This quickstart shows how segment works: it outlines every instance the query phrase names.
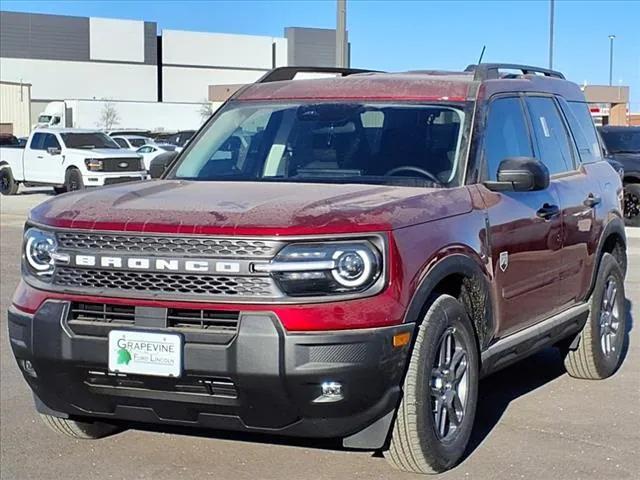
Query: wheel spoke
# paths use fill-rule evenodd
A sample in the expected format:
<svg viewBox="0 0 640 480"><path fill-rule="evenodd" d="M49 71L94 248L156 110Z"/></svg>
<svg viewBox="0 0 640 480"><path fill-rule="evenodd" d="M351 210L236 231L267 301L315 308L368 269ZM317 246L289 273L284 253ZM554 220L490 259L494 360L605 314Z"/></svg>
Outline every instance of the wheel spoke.
<svg viewBox="0 0 640 480"><path fill-rule="evenodd" d="M446 433L447 413L447 408L446 410L444 401L440 401L439 403L437 416L436 417L436 422L438 427L438 431L440 435L440 437L444 437Z"/></svg>
<svg viewBox="0 0 640 480"><path fill-rule="evenodd" d="M459 424L460 421L464 418L465 408L459 396L456 394L453 398L452 404L455 412L456 412L456 418Z"/></svg>
<svg viewBox="0 0 640 480"><path fill-rule="evenodd" d="M454 356L452 363L452 368L454 372L454 377L456 384L460 382L464 375L467 369L467 364L466 353L462 350L458 350Z"/></svg>
<svg viewBox="0 0 640 480"><path fill-rule="evenodd" d="M455 409L453 405L453 401L452 399L452 403L447 403L446 408L450 423L456 427L460 425L460 420L459 422L458 416Z"/></svg>

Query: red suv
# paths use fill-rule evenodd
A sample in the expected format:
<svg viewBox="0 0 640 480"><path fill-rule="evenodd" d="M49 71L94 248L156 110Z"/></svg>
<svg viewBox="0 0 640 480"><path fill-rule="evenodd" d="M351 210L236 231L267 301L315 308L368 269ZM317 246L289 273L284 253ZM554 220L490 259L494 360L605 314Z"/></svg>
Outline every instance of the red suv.
<svg viewBox="0 0 640 480"><path fill-rule="evenodd" d="M139 422L317 438L340 438L346 447L382 451L398 469L426 473L447 470L462 459L473 427L480 378L551 344L562 349L570 376L600 380L615 373L625 338L624 283L626 261L621 178L603 158L587 104L579 88L557 72L520 65L481 64L460 72L420 71L394 74L337 69L280 68L236 93L200 130L157 180L71 193L49 200L31 211L24 234L23 275L9 312L9 333L14 354L45 421L58 432L81 438L99 438ZM330 77L296 81L295 74L312 70Z"/></svg>

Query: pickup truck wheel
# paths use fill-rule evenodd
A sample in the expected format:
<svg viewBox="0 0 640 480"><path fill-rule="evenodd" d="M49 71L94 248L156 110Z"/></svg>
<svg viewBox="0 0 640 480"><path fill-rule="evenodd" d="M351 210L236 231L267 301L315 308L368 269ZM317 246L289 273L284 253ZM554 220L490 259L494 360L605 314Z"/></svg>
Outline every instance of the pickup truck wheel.
<svg viewBox="0 0 640 480"><path fill-rule="evenodd" d="M82 176L79 170L75 169L68 169L65 176L65 184L64 186L67 192L69 192L83 189L84 187Z"/></svg>
<svg viewBox="0 0 640 480"><path fill-rule="evenodd" d="M60 418L44 414L40 414L44 423L55 432L76 439L83 439L90 440L103 438L118 432L120 428L111 424L100 422L84 422L68 419Z"/></svg>
<svg viewBox="0 0 640 480"><path fill-rule="evenodd" d="M440 295L432 304L418 330L403 389L404 395L397 412L389 448L384 455L392 466L403 471L426 474L442 472L455 466L463 456L471 434L476 409L479 373L479 360L474 331L464 306L452 296Z"/></svg>
<svg viewBox="0 0 640 480"><path fill-rule="evenodd" d="M590 301L590 311L589 316L580 336L578 345L576 349L567 349L564 362L566 369L570 376L583 379L603 379L612 375L617 369L621 362L621 355L626 334L626 319L624 277L621 269L618 263L612 255L605 253L601 260L595 286Z"/></svg>
<svg viewBox="0 0 640 480"><path fill-rule="evenodd" d="M2 167L0 170L0 193L3 195L14 195L17 193L19 186L18 182L16 182L13 176L10 168L6 167Z"/></svg>
<svg viewBox="0 0 640 480"><path fill-rule="evenodd" d="M640 227L640 184L631 183L624 186L624 212L625 222L627 226Z"/></svg>

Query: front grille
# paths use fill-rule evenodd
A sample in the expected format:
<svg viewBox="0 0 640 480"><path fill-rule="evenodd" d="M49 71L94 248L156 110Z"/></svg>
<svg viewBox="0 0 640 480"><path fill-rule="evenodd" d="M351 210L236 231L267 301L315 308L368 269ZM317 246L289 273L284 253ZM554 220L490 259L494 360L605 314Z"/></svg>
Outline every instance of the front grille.
<svg viewBox="0 0 640 480"><path fill-rule="evenodd" d="M141 171L145 169L142 165L142 160L138 158L105 158L101 159L103 167L102 170L104 172L120 172Z"/></svg>
<svg viewBox="0 0 640 480"><path fill-rule="evenodd" d="M137 291L155 293L166 293L231 297L274 297L278 295L278 291L271 277L246 277L238 276L230 277L210 275L201 275L170 273L161 273L87 269L71 267L56 267L54 276L53 283L65 287L102 290Z"/></svg>
<svg viewBox="0 0 640 480"><path fill-rule="evenodd" d="M248 239L234 239L195 237L182 237L96 233L58 232L57 236L60 247L64 249L104 251L121 251L151 254L174 255L194 255L212 257L273 258L281 246L283 242Z"/></svg>
<svg viewBox="0 0 640 480"><path fill-rule="evenodd" d="M105 186L109 185L138 181L140 180L140 177L118 177L114 178L106 178L104 182Z"/></svg>
<svg viewBox="0 0 640 480"><path fill-rule="evenodd" d="M72 303L69 315L69 320L81 322L99 322L120 325L134 325L135 317L135 307L131 306L122 306L116 305L76 302Z"/></svg>
<svg viewBox="0 0 640 480"><path fill-rule="evenodd" d="M187 309L178 309L170 308L167 313L167 325L172 328L185 329L195 329L207 331L213 331L236 332L238 328L239 316L239 312L235 311L222 311Z"/></svg>

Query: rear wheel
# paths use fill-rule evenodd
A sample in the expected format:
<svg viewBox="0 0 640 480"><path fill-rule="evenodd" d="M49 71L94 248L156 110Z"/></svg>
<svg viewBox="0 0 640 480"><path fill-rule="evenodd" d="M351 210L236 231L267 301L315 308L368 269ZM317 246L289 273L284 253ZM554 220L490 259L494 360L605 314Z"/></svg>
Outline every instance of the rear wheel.
<svg viewBox="0 0 640 480"><path fill-rule="evenodd" d="M450 469L460 461L468 444L475 417L479 375L479 361L473 328L463 305L450 295L440 295L431 305L418 331L404 385L404 395L397 413L389 449L385 455L390 464L400 470L416 473L437 473Z"/></svg>
<svg viewBox="0 0 640 480"><path fill-rule="evenodd" d="M65 177L65 186L64 184L65 191L69 192L83 189L84 187L82 176L79 170L73 168L68 170L67 171Z"/></svg>
<svg viewBox="0 0 640 480"><path fill-rule="evenodd" d="M0 193L3 195L14 195L17 193L19 186L18 182L16 182L9 167L2 167L0 170Z"/></svg>
<svg viewBox="0 0 640 480"><path fill-rule="evenodd" d="M640 184L635 183L625 184L624 191L624 212L625 222L627 226L640 227Z"/></svg>
<svg viewBox="0 0 640 480"><path fill-rule="evenodd" d="M43 421L47 426L55 432L76 439L85 439L90 440L103 438L118 432L120 428L111 424L100 422L84 422L56 417L44 414L40 414Z"/></svg>
<svg viewBox="0 0 640 480"><path fill-rule="evenodd" d="M603 379L612 375L620 365L623 346L626 333L626 317L624 283L624 278L620 266L612 255L605 253L601 259L596 282L590 301L590 311L588 319L580 335L578 346L575 350L567 349L564 363L567 371L572 377L584 379Z"/></svg>

